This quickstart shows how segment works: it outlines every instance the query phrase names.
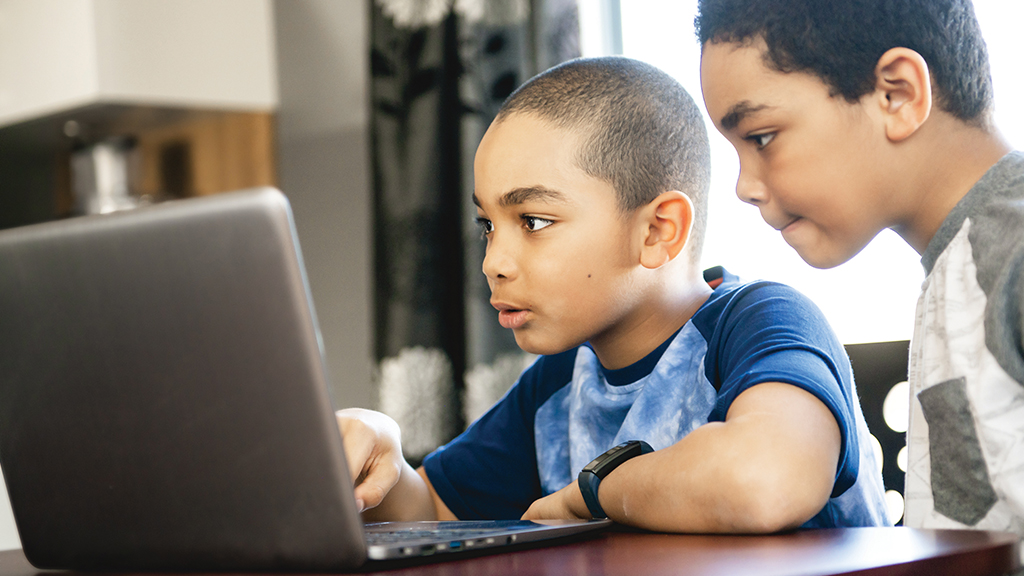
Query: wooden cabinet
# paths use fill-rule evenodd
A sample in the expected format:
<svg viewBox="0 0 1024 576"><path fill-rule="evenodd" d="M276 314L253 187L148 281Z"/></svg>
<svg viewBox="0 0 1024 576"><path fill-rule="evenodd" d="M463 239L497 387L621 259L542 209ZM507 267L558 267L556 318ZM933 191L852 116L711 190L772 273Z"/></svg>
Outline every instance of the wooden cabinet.
<svg viewBox="0 0 1024 576"><path fill-rule="evenodd" d="M276 183L274 113L279 104L272 0L0 0L0 229L70 215L73 203L69 165L72 146L113 136L131 136L138 142L139 172L134 184L139 194L179 197Z"/></svg>

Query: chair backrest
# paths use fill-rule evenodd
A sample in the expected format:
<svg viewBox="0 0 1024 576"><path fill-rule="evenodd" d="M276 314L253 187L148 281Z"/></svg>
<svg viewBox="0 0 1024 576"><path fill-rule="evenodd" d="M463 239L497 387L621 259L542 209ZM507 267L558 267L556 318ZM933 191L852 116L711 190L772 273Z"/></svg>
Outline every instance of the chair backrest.
<svg viewBox="0 0 1024 576"><path fill-rule="evenodd" d="M880 443L883 455L882 474L886 490L895 490L902 496L904 491L905 473L897 463L898 454L906 445L905 430L895 430L888 425L882 412L885 399L894 386L907 380L908 366L909 340L887 342L851 344L845 346L852 365L856 384L866 422L872 434ZM891 518L895 522L901 519Z"/></svg>

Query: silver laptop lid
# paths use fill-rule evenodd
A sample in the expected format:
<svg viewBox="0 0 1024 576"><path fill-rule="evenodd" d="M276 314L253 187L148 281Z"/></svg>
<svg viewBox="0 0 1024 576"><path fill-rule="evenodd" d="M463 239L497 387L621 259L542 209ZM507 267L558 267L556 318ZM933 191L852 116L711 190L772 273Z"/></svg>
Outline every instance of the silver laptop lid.
<svg viewBox="0 0 1024 576"><path fill-rule="evenodd" d="M25 554L37 566L55 568L134 569L326 570L357 566L366 558L362 532L327 389L316 325L288 202L276 189L261 189L167 203L109 215L77 218L0 232L0 460Z"/></svg>

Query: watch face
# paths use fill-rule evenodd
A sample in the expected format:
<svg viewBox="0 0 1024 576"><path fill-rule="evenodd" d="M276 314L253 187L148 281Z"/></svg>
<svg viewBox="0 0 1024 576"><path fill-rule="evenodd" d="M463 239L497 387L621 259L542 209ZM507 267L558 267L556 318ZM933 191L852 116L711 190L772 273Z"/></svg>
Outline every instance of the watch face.
<svg viewBox="0 0 1024 576"><path fill-rule="evenodd" d="M628 459L653 451L646 442L635 440L622 443L610 449L590 462L583 470L590 472L601 478L605 477L609 473Z"/></svg>

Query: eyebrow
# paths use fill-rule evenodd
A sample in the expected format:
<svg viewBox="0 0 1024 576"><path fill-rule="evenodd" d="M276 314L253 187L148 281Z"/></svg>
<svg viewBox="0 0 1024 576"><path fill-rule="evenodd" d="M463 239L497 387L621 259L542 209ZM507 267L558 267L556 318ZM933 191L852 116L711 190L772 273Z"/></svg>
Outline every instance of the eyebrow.
<svg viewBox="0 0 1024 576"><path fill-rule="evenodd" d="M748 101L742 101L733 106L721 119L720 123L724 129L729 130L733 129L745 118L750 115L773 107L762 104L756 105Z"/></svg>
<svg viewBox="0 0 1024 576"><path fill-rule="evenodd" d="M552 204L568 204L569 200L564 194L556 190L540 186L525 187L517 188L507 192L500 197L498 203L502 207L507 207L522 204L530 201L534 201ZM474 192L472 199L473 203L478 207L482 205Z"/></svg>

